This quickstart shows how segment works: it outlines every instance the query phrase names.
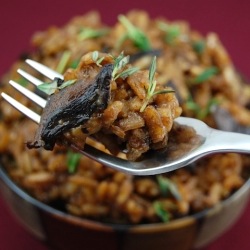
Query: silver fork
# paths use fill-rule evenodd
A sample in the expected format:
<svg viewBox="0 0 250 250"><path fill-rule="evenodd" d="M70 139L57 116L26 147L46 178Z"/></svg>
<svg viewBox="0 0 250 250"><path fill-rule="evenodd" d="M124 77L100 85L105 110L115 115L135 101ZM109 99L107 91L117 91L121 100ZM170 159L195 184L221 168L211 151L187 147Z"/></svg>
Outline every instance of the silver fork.
<svg viewBox="0 0 250 250"><path fill-rule="evenodd" d="M195 161L200 158L210 154L221 152L233 152L250 154L250 135L240 134L241 133L226 132L210 128L204 122L191 118L180 117L175 120L175 122L181 125L186 125L194 128L199 138L199 143L193 145L184 151L179 153L173 157L170 153L175 153L175 149L170 148L165 152L160 151L146 154L145 158L140 161L134 162L122 159L103 152L89 145L85 145L84 151L74 148L84 155L104 165L123 172L134 175L154 175L175 170L185 166ZM29 109L5 93L1 93L2 97L9 103L26 116L38 124L40 123L40 115ZM32 60L27 59L26 63L49 79L54 80L55 77L63 79L62 75L39 63ZM15 82L11 80L10 84L16 89L38 105L43 108L46 106L46 100ZM37 86L42 83L40 80L20 69L17 71L25 78Z"/></svg>

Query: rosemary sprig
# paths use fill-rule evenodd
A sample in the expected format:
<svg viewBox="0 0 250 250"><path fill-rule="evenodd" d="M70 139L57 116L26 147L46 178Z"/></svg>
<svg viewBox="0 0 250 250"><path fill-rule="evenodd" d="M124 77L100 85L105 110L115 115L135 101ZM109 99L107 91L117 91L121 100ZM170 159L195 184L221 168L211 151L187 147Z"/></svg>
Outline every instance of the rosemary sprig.
<svg viewBox="0 0 250 250"><path fill-rule="evenodd" d="M106 35L109 31L109 29L107 28L99 29L95 29L87 27L83 28L82 29L79 33L78 35L78 39L81 41L92 38L96 38Z"/></svg>
<svg viewBox="0 0 250 250"><path fill-rule="evenodd" d="M102 65L100 64L104 59L104 57L99 58L99 52L98 51L94 51L92 54L92 58L94 62L95 62L97 66L102 67Z"/></svg>
<svg viewBox="0 0 250 250"><path fill-rule="evenodd" d="M60 90L73 84L76 82L76 79L69 80L61 83L61 79L56 79L53 81L48 83L46 82L42 84L38 85L38 89L42 91L48 95L50 95L54 94L56 90ZM59 82L60 80L60 84Z"/></svg>
<svg viewBox="0 0 250 250"><path fill-rule="evenodd" d="M124 69L124 68L129 62L129 56L124 56L123 51L114 61L114 68L112 74L112 79L115 80L119 78L120 78L124 79L133 74L139 70L137 67L131 67ZM40 84L38 87L39 89L49 95L50 95L54 94L56 90L60 90L73 84L77 81L74 79L63 82L59 79L55 79L54 81L47 83ZM92 58L99 67L103 66L100 64L104 59L104 57L99 58L99 53L95 50L92 54Z"/></svg>
<svg viewBox="0 0 250 250"><path fill-rule="evenodd" d="M175 91L171 89L164 89L157 91L155 91L156 85L157 85L157 81L153 78L155 78L156 66L156 56L154 56L149 69L149 88L148 86L146 97L142 106L140 110L140 112L143 112L148 104L151 98L155 95L168 93L172 93L175 92Z"/></svg>
<svg viewBox="0 0 250 250"><path fill-rule="evenodd" d="M58 89L60 89L60 90L69 86L75 83L76 81L76 79L71 79L73 80L69 80L64 82L60 85L59 84Z"/></svg>
<svg viewBox="0 0 250 250"><path fill-rule="evenodd" d="M38 89L42 91L48 95L50 95L54 94L57 88L58 84L57 85L57 80L55 80L53 81L48 83L46 82L37 86Z"/></svg>
<svg viewBox="0 0 250 250"><path fill-rule="evenodd" d="M118 46L116 47L120 47L123 42L127 39L129 39L133 42L136 47L143 51L147 51L151 49L150 41L143 31L135 26L123 15L119 15L118 18L118 19L126 29L127 31L127 33L123 35L119 41L118 42Z"/></svg>
<svg viewBox="0 0 250 250"><path fill-rule="evenodd" d="M115 79L120 78L124 79L123 80L127 78L129 76L135 73L140 69L136 67L132 67L125 69L125 70L118 74L117 75L115 78Z"/></svg>
<svg viewBox="0 0 250 250"><path fill-rule="evenodd" d="M115 80L119 78L120 78L124 79L128 77L128 76L133 74L139 70L137 67L131 67L124 70L123 69L129 62L129 56L124 56L124 54L123 52L115 59L114 64L114 68L112 74L112 79Z"/></svg>

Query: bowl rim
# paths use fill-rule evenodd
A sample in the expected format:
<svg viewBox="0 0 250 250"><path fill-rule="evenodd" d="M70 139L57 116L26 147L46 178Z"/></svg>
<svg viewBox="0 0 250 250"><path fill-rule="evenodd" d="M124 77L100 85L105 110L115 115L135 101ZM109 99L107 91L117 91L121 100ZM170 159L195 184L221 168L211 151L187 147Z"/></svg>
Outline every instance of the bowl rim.
<svg viewBox="0 0 250 250"><path fill-rule="evenodd" d="M196 220L198 221L207 215L217 212L219 207L225 206L242 195L244 193L250 188L250 177L246 180L242 186L225 199L220 201L215 205L209 208L203 210L199 212L178 218L173 220L166 223L163 222L138 224L119 224L102 222L97 220L86 218L76 216L60 210L53 207L39 200L32 196L13 181L4 168L0 162L0 178L7 187L18 196L34 206L52 215L74 223L79 225L83 225L88 227L106 231L111 231L114 229L120 231L124 231L143 232L159 229L159 231L163 229L168 229L175 228L180 225L190 224ZM0 192L1 195L1 189Z"/></svg>

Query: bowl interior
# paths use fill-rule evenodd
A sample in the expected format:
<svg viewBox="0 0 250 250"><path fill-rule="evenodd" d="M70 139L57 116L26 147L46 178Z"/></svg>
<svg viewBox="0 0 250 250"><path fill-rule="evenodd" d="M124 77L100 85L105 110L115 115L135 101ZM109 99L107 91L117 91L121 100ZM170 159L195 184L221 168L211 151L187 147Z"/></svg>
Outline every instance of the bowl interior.
<svg viewBox="0 0 250 250"><path fill-rule="evenodd" d="M76 217L49 205L39 201L31 196L13 182L3 168L0 166L1 192L10 208L15 216L23 225L27 229L38 238L46 242L57 249L68 249L66 248L76 249L82 245L96 249L100 249L105 244L111 247L108 249L120 249L121 244L124 249L150 249L157 246L158 249L188 249L192 247L201 247L211 242L218 237L234 223L241 214L248 200L250 189L250 179L238 190L228 198L210 209L166 223L145 224L137 225L114 224L102 223L97 221ZM93 240L98 236L98 241ZM64 237L67 233L68 237Z"/></svg>

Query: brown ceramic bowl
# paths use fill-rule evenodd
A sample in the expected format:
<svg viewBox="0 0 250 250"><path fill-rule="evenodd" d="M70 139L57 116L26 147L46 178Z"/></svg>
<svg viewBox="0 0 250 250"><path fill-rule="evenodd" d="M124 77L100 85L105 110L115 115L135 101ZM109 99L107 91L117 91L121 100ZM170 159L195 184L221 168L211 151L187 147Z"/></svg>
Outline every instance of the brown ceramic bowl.
<svg viewBox="0 0 250 250"><path fill-rule="evenodd" d="M0 190L7 203L15 216L22 223L25 228L54 249L89 249L93 250L102 249L116 250L121 249L125 250L154 249L161 250L165 249L172 250L184 250L201 247L211 242L218 237L235 222L242 212L247 203L250 191L250 179L237 191L227 199L219 203L212 208L196 214L175 220L167 224L163 223L140 225L118 225L106 224L86 219L82 219L68 214L43 203L33 198L14 183L9 177L2 167L0 167Z"/></svg>

